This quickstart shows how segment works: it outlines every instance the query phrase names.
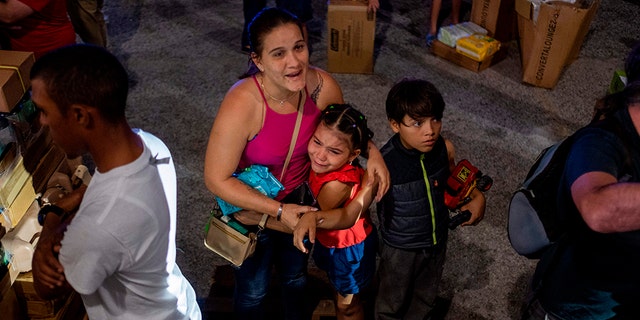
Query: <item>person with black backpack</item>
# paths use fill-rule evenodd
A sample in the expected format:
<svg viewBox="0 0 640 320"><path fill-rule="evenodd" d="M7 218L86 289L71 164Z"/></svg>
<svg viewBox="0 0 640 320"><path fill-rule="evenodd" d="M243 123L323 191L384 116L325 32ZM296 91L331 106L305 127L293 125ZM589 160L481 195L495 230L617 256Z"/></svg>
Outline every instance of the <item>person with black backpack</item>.
<svg viewBox="0 0 640 320"><path fill-rule="evenodd" d="M558 191L558 210L566 228L560 239L543 252L533 276L527 302L523 310L522 319L640 319L640 55L640 42L631 52L626 61L627 85L621 92L607 95L598 103L593 122L574 137Z"/></svg>

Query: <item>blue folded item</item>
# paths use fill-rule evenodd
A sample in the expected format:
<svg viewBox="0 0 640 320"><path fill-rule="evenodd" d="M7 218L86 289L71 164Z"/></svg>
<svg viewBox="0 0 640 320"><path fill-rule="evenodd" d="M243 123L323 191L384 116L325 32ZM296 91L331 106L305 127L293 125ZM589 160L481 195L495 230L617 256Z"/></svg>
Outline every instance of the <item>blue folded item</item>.
<svg viewBox="0 0 640 320"><path fill-rule="evenodd" d="M263 194L270 198L275 198L280 191L284 190L284 186L270 173L267 167L260 165L251 165L251 166L236 174L233 175L244 183L256 189ZM223 215L229 215L243 209L231 204L216 196L215 198L219 205Z"/></svg>

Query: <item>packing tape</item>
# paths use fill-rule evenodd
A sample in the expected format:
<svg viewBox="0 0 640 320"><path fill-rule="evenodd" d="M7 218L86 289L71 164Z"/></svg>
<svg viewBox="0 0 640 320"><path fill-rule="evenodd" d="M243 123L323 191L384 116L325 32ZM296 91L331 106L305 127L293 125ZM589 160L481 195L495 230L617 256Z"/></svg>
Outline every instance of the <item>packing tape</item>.
<svg viewBox="0 0 640 320"><path fill-rule="evenodd" d="M23 93L26 93L26 89L23 78L22 77L19 68L15 66L12 66L0 65L0 69L9 69L14 70L17 72L23 91Z"/></svg>

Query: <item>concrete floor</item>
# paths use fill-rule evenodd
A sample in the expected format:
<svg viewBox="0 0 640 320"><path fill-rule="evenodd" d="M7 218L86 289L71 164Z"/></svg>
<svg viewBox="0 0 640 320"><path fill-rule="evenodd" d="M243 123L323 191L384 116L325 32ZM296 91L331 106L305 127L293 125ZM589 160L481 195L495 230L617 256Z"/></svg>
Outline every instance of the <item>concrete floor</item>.
<svg viewBox="0 0 640 320"><path fill-rule="evenodd" d="M429 0L381 0L382 7L377 16L375 73L370 75L334 74L344 92L346 101L358 106L369 118L378 145L382 145L391 135L384 113L384 101L391 86L402 77L417 77L432 81L441 91L447 104L443 134L455 143L458 159L467 158L495 180L493 187L486 195L488 203L485 220L476 227L458 228L451 235L441 295L453 301L447 319L513 319L518 317L519 305L535 263L517 255L509 245L506 232L507 201L539 151L587 122L596 99L605 93L614 70L622 68L624 59L632 43L640 39L640 7L637 1L603 1L590 27L578 59L566 69L553 91L523 84L517 42L512 42L505 60L480 73L468 71L430 54L422 43L427 30ZM210 128L224 94L246 67L248 57L240 52L240 37L243 23L241 2L216 0L109 0L104 4L109 23L109 47L127 66L135 84L131 90L128 114L131 123L157 135L165 141L174 154L178 177L178 263L202 300L208 295L215 267L226 263L202 245L203 230L213 198L203 184L203 160ZM309 23L313 48L311 63L326 69L326 1L313 0L315 19Z"/></svg>

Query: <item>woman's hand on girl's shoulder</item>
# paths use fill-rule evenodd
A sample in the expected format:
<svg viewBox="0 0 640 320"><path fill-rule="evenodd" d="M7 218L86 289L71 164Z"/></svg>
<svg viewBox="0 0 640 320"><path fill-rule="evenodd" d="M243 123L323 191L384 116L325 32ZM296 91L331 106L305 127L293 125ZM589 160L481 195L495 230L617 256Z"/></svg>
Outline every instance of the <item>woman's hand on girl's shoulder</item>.
<svg viewBox="0 0 640 320"><path fill-rule="evenodd" d="M368 179L363 180L363 184L368 186L377 183L377 193L375 198L375 202L379 202L388 190L391 184L390 174L383 158L378 148L370 141L369 148L369 156L367 162L367 166L366 175Z"/></svg>

